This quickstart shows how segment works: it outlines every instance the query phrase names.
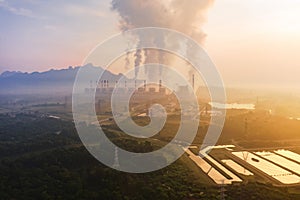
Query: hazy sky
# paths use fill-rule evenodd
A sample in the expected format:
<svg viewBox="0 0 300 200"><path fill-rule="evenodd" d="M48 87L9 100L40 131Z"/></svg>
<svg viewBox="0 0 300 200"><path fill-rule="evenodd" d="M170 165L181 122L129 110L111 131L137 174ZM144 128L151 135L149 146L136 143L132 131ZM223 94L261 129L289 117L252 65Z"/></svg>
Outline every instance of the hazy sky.
<svg viewBox="0 0 300 200"><path fill-rule="evenodd" d="M216 0L213 6L208 12L207 21L203 28L207 35L205 42L205 48L218 67L227 85L287 85L300 86L300 0ZM52 68L65 68L71 65L80 65L87 54L93 47L113 34L118 32L118 15L110 10L110 0L77 0L69 1L53 0L49 1L39 0L0 0L0 22L1 26L0 37L0 73L6 70L35 71L42 71Z"/></svg>

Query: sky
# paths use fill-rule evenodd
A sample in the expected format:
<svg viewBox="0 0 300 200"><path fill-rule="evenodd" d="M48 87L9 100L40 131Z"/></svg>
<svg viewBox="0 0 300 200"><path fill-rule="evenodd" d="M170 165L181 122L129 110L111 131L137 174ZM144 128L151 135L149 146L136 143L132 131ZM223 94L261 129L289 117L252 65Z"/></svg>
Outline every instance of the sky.
<svg viewBox="0 0 300 200"><path fill-rule="evenodd" d="M299 55L300 49L300 0L215 0L213 6L208 10L203 29L207 36L203 44L205 49L220 71L226 85L233 86L247 86L255 85L300 87L300 59ZM53 68L65 68L80 65L91 50L100 42L119 32L118 27L119 16L110 9L110 0L78 0L68 1L54 0L50 1L38 0L0 0L0 73L7 70L24 71L30 72L35 71L44 71Z"/></svg>
<svg viewBox="0 0 300 200"><path fill-rule="evenodd" d="M96 44L118 31L116 14L110 11L110 0L104 1L93 0L83 1L79 0L67 1L53 0L49 1L39 0L0 0L0 22L1 26L0 37L0 70L41 71L53 68L65 68L69 66L80 65L87 54Z"/></svg>

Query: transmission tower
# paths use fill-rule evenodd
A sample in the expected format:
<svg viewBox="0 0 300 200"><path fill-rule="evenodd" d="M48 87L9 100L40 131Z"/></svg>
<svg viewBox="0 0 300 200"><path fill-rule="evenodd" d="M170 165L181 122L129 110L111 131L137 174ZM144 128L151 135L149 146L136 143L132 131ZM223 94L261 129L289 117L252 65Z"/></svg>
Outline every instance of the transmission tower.
<svg viewBox="0 0 300 200"><path fill-rule="evenodd" d="M118 155L118 147L115 147L115 154L113 168L117 169L120 168L119 160Z"/></svg>

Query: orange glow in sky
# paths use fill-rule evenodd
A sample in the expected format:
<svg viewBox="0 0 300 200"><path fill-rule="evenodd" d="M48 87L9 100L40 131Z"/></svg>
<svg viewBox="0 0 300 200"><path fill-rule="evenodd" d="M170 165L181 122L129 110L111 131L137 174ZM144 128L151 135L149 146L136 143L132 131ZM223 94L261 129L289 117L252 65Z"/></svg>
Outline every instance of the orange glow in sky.
<svg viewBox="0 0 300 200"><path fill-rule="evenodd" d="M244 86L287 86L300 87L300 60L299 56L300 48L300 1L296 0L249 0L245 1L233 0L215 0L214 4L207 12L207 20L202 28L207 35L203 46L217 66L224 79L225 85ZM34 1L22 2L15 0L0 0L0 21L1 25L0 40L0 73L7 70L28 71L43 71L53 68L66 68L71 65L80 65L91 49L99 43L114 34L118 33L118 23L119 17L110 8L110 0L96 1L77 1L67 2L55 0L51 1Z"/></svg>

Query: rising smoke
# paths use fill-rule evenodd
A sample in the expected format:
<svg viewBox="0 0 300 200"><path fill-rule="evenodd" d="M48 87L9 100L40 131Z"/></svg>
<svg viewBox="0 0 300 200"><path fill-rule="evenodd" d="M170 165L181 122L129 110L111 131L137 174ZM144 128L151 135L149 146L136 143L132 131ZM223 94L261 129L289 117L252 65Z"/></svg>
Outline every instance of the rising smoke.
<svg viewBox="0 0 300 200"><path fill-rule="evenodd" d="M201 28L206 19L206 10L213 4L214 0L112 0L111 5L113 10L117 12L120 16L120 21L119 26L120 30L125 31L133 28L150 27L157 27L173 29L188 35L201 44L206 36ZM143 50L145 58L144 63L166 63L166 57L162 51ZM142 62L142 50L137 50L134 55L135 57L135 74L138 75L138 66L140 66ZM148 38L145 40L152 40L153 44L158 43L162 44L166 41L163 35L158 38ZM187 54L192 54L193 52L187 49ZM139 42L143 42L145 38L140 38ZM171 45L179 45L175 43ZM149 73L148 69L145 73Z"/></svg>

